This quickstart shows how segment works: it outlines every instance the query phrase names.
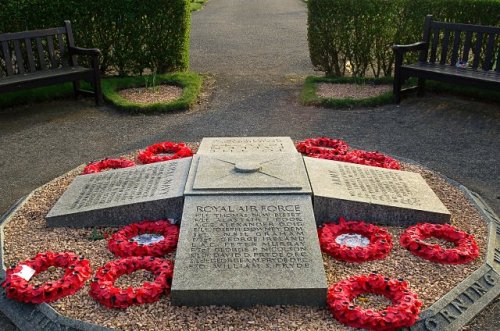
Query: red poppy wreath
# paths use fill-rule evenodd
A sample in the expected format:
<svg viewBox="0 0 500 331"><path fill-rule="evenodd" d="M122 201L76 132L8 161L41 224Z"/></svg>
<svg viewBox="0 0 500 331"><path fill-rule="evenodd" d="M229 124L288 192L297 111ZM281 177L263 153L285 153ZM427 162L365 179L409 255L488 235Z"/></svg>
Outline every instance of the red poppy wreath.
<svg viewBox="0 0 500 331"><path fill-rule="evenodd" d="M160 257L175 250L178 241L179 231L179 227L166 220L161 220L157 221L145 221L126 226L112 235L108 242L108 249L116 256L122 257L133 256L155 256Z"/></svg>
<svg viewBox="0 0 500 331"><path fill-rule="evenodd" d="M84 168L82 174L98 173L106 169L114 169L132 167L136 165L133 161L128 160L124 159L106 159L90 163Z"/></svg>
<svg viewBox="0 0 500 331"><path fill-rule="evenodd" d="M300 142L296 145L297 150L301 153L309 155L311 154L328 155L332 154L335 155L342 155L346 153L349 147L345 141L338 139L333 139L325 137L321 137L319 138L309 138L304 141Z"/></svg>
<svg viewBox="0 0 500 331"><path fill-rule="evenodd" d="M166 142L162 142L147 147L145 150L139 152L138 159L141 163L146 164L165 161L187 157L193 156L192 150L183 143ZM168 154L170 155L158 155L163 153Z"/></svg>
<svg viewBox="0 0 500 331"><path fill-rule="evenodd" d="M341 281L328 289L327 300L327 305L335 319L344 324L350 327L381 331L386 330L393 330L405 327L409 327L415 323L418 317L422 303L415 294L408 289L408 283L400 278L400 280L390 279L378 274L373 273L368 275L353 276L346 280ZM354 305L353 300L360 295L365 293L370 293L384 296L392 301L392 305L382 310L363 309Z"/></svg>
<svg viewBox="0 0 500 331"><path fill-rule="evenodd" d="M378 152L370 152L362 150L351 150L344 154L313 154L308 156L338 161L358 164L379 167L389 169L400 170L401 168L400 163L394 159L388 156Z"/></svg>
<svg viewBox="0 0 500 331"><path fill-rule="evenodd" d="M407 228L400 238L400 244L407 249L413 254L430 261L446 264L465 264L471 262L479 256L479 249L473 235L467 233L447 224L439 224L423 223ZM455 248L445 248L437 244L431 244L424 241L431 237L442 239L450 242L454 244Z"/></svg>
<svg viewBox="0 0 500 331"><path fill-rule="evenodd" d="M136 305L155 302L159 300L162 294L169 291L173 272L173 264L170 260L165 260L153 257L130 257L110 262L100 268L92 280L89 293L96 301L109 308L126 308L132 305ZM118 288L114 286L115 281L123 275L132 273L142 269L148 270L156 277L154 282L146 282L140 287Z"/></svg>
<svg viewBox="0 0 500 331"><path fill-rule="evenodd" d="M380 227L360 221L347 221L340 217L339 224L329 223L323 225L318 231L320 246L322 251L341 261L354 262L358 263L385 258L390 252L393 246L391 235L384 229ZM363 239L368 242L364 245L356 245L352 246L341 242L340 238L355 234L360 235L357 241ZM343 238L348 240L350 238Z"/></svg>
<svg viewBox="0 0 500 331"><path fill-rule="evenodd" d="M58 253L47 251L49 252L37 254L34 258L22 262L7 269L6 274L6 280L1 284L6 290L7 297L21 302L38 304L44 302L52 302L69 295L72 295L82 288L87 280L91 277L91 270L89 261L70 252ZM30 278L46 270L52 266L66 269L64 276L56 281L46 282L40 285L33 285L29 283Z"/></svg>

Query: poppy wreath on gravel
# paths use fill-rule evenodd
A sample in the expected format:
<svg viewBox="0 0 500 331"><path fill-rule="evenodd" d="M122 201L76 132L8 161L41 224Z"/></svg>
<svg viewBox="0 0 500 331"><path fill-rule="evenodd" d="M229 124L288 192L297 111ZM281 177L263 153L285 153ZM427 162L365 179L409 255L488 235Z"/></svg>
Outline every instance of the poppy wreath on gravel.
<svg viewBox="0 0 500 331"><path fill-rule="evenodd" d="M383 259L389 254L393 246L392 237L386 230L380 227L360 221L347 221L341 217L338 224L332 223L327 223L318 229L318 233L321 250L338 260L349 262L354 262L359 263L372 260ZM350 247L350 246L338 243L336 239L340 236L345 234L358 234L367 238L369 242L367 246Z"/></svg>
<svg viewBox="0 0 500 331"><path fill-rule="evenodd" d="M99 303L109 308L126 308L132 305L137 305L154 302L158 301L163 293L168 293L173 273L173 264L171 261L152 257L142 257L129 257L109 262L104 266L99 268L91 282L89 294ZM155 277L154 282L146 282L140 287L119 288L114 286L117 279L123 275L132 273L140 269L144 269L152 273Z"/></svg>
<svg viewBox="0 0 500 331"><path fill-rule="evenodd" d="M108 249L116 256L122 257L133 256L152 256L161 257L175 250L178 241L179 231L179 226L172 224L167 220L159 220L157 221L145 221L128 225L112 235L108 242ZM157 234L163 237L159 241L149 244L142 244L133 238L145 234Z"/></svg>
<svg viewBox="0 0 500 331"><path fill-rule="evenodd" d="M346 153L349 147L345 141L339 139L335 139L324 137L317 138L309 138L296 144L296 149L301 153L306 154L310 156L310 154L323 155L331 155L329 154L338 155L342 155Z"/></svg>
<svg viewBox="0 0 500 331"><path fill-rule="evenodd" d="M138 160L143 164L148 164L157 162L168 161L181 158L189 157L193 155L193 153L191 149L183 143L165 142L161 142L147 147L145 150L139 152L138 156ZM168 155L158 155L160 154L170 154Z"/></svg>
<svg viewBox="0 0 500 331"><path fill-rule="evenodd" d="M364 275L354 276L339 282L328 289L327 300L327 305L335 319L344 324L351 327L372 330L393 330L411 326L416 322L422 303L414 292L411 292L408 287L408 283L402 279L390 279L378 274L373 273L369 275ZM353 300L360 295L370 293L384 296L392 301L392 305L383 310L363 309L353 303Z"/></svg>
<svg viewBox="0 0 500 331"><path fill-rule="evenodd" d="M33 258L22 262L7 269L6 274L6 280L1 284L6 290L7 297L20 302L38 304L45 302L52 302L69 295L72 295L82 288L87 280L91 278L92 273L89 261L70 252L58 253L49 251L45 253L39 253ZM31 278L51 267L57 267L66 269L64 276L58 280L46 282L40 285L33 285L28 282Z"/></svg>
<svg viewBox="0 0 500 331"><path fill-rule="evenodd" d="M98 173L106 169L114 169L132 167L136 165L135 162L129 160L123 159L106 159L98 161L89 163L83 170L82 174Z"/></svg>
<svg viewBox="0 0 500 331"><path fill-rule="evenodd" d="M407 249L413 254L430 261L446 264L465 264L471 262L479 256L479 249L473 235L467 233L456 228L448 224L441 224L421 223L407 228L400 238L400 244ZM445 240L454 244L455 248L445 248L440 245L425 242L425 240L432 237Z"/></svg>
<svg viewBox="0 0 500 331"><path fill-rule="evenodd" d="M362 150L352 150L344 154L315 154L307 155L311 157L326 159L338 161L358 164L379 167L388 169L399 170L401 169L400 163L394 159L388 156L378 152L370 152Z"/></svg>

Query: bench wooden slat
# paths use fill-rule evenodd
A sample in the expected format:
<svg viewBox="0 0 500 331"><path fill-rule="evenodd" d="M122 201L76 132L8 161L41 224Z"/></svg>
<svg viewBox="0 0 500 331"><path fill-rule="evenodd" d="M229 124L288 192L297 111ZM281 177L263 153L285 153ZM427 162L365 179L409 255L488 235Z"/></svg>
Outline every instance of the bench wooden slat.
<svg viewBox="0 0 500 331"><path fill-rule="evenodd" d="M53 36L51 35L49 36L47 36L47 40L48 50L49 59L52 68L56 68L58 67L57 60L55 56L54 47Z"/></svg>
<svg viewBox="0 0 500 331"><path fill-rule="evenodd" d="M66 58L65 57L65 46L63 36L63 34L59 34L57 35L59 48L60 56L60 60L63 67L67 67L68 66L68 62Z"/></svg>
<svg viewBox="0 0 500 331"><path fill-rule="evenodd" d="M17 69L18 67L18 73L25 73L24 62L20 46L20 41L18 40L14 40L14 47L16 59Z"/></svg>
<svg viewBox="0 0 500 331"><path fill-rule="evenodd" d="M9 46L7 41L2 41L2 49L4 57L5 64L7 75L8 76L12 75L14 74L13 69L10 50L9 51Z"/></svg>
<svg viewBox="0 0 500 331"><path fill-rule="evenodd" d="M37 47L39 60L41 70L46 70L47 68L45 58L45 52L43 48L42 41L40 37L37 37L36 40Z"/></svg>
<svg viewBox="0 0 500 331"><path fill-rule="evenodd" d="M30 38L25 38L25 46L26 48L29 65L30 72L34 72L36 71L36 67L34 59L32 46Z"/></svg>
<svg viewBox="0 0 500 331"><path fill-rule="evenodd" d="M448 49L449 42L450 38L450 30L446 29L444 33L443 43L441 56L440 63L441 64L445 64L447 59Z"/></svg>
<svg viewBox="0 0 500 331"><path fill-rule="evenodd" d="M65 27L59 27L55 28L52 28L33 31L27 31L11 33L5 33L0 35L0 41L21 40L27 38L33 39L39 37L44 37L48 35L55 35L59 33L65 33Z"/></svg>
<svg viewBox="0 0 500 331"><path fill-rule="evenodd" d="M432 27L434 28L443 29L456 30L464 32L472 32L491 33L500 34L500 27L486 26L469 24L455 23L440 22L432 21Z"/></svg>
<svg viewBox="0 0 500 331"><path fill-rule="evenodd" d="M462 58L462 59L464 62L468 62L471 45L472 39L472 31L467 31L465 40L463 53Z"/></svg>
<svg viewBox="0 0 500 331"><path fill-rule="evenodd" d="M474 49L474 59L472 67L473 69L477 69L479 65L482 46L483 40L483 33L478 32L477 37L476 43Z"/></svg>
<svg viewBox="0 0 500 331"><path fill-rule="evenodd" d="M434 63L436 62L436 57L437 49L439 42L440 30L436 29L434 29L433 34L433 40L432 44L430 57L429 62Z"/></svg>
<svg viewBox="0 0 500 331"><path fill-rule="evenodd" d="M486 51L485 58L483 66L483 70L490 70L492 69L493 61L494 53L493 55L494 49L495 34L494 33L490 33L488 39Z"/></svg>
<svg viewBox="0 0 500 331"><path fill-rule="evenodd" d="M459 31L455 31L454 34L454 39L452 52L451 61L451 65L454 66L457 62L458 57L459 45L461 34L461 32Z"/></svg>
<svg viewBox="0 0 500 331"><path fill-rule="evenodd" d="M474 70L470 68L457 68L452 66L427 63L421 63L419 64L405 65L404 68L409 69L415 71L433 73L457 77L465 77L470 79L474 79L492 82L496 82L500 83L500 75L493 71L482 71Z"/></svg>

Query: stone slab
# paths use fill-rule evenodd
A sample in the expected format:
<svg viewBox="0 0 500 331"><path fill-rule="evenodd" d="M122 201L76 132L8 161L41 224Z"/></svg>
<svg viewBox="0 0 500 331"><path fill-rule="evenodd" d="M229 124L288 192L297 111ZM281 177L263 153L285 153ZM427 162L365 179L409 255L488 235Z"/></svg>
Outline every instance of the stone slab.
<svg viewBox="0 0 500 331"><path fill-rule="evenodd" d="M88 175L77 176L45 218L49 227L63 227L116 226L129 224L137 221L146 219L155 220L165 218L181 219L183 204L183 194L186 180L191 162L191 157L166 162L162 162Z"/></svg>
<svg viewBox="0 0 500 331"><path fill-rule="evenodd" d="M293 142L290 137L210 137L208 138L203 138L199 148L196 154L227 153L233 154L242 153L246 154L267 153L298 153Z"/></svg>
<svg viewBox="0 0 500 331"><path fill-rule="evenodd" d="M304 159L314 195L314 208L316 220L318 224L335 221L342 217L353 220L364 220L375 224L405 226L422 222L445 223L450 221L451 214L421 176L416 173L386 169L375 167L304 157Z"/></svg>
<svg viewBox="0 0 500 331"><path fill-rule="evenodd" d="M302 156L298 153L284 153L280 154L250 154L246 155L238 154L222 154L194 155L186 186L185 195L194 195L265 194L311 194L311 189Z"/></svg>
<svg viewBox="0 0 500 331"><path fill-rule="evenodd" d="M256 305L304 305L321 306L325 304L327 286L310 197L303 195L276 195L270 196L186 196L172 285L171 296L173 305L192 306L215 305L227 305L235 307L242 307Z"/></svg>
<svg viewBox="0 0 500 331"><path fill-rule="evenodd" d="M469 322L476 315L481 311L500 294L500 275L493 270L489 265L485 264L467 278L421 314L419 321L409 329L413 331L446 331L459 330Z"/></svg>

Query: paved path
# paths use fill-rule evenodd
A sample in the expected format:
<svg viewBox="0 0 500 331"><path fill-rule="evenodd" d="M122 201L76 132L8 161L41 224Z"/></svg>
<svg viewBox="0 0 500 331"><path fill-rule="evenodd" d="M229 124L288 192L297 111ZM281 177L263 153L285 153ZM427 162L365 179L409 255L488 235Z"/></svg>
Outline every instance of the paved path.
<svg viewBox="0 0 500 331"><path fill-rule="evenodd" d="M90 100L49 102L0 112L0 213L22 196L39 186L83 163L108 156L113 156L163 140L197 141L206 136L244 136L281 135L299 139L314 136L327 136L343 138L356 147L383 152L415 160L456 180L482 195L500 215L500 106L496 104L466 101L456 97L430 95L422 99L412 97L403 101L401 106L390 105L376 109L336 110L300 106L297 102L302 77L314 73L309 61L306 31L307 12L301 0L211 0L204 10L193 15L191 56L192 70L214 74L215 88L209 101L193 112L151 116L122 114L108 107L96 109ZM489 311L494 316L498 309L498 304ZM0 322L0 329L7 329L7 324Z"/></svg>

